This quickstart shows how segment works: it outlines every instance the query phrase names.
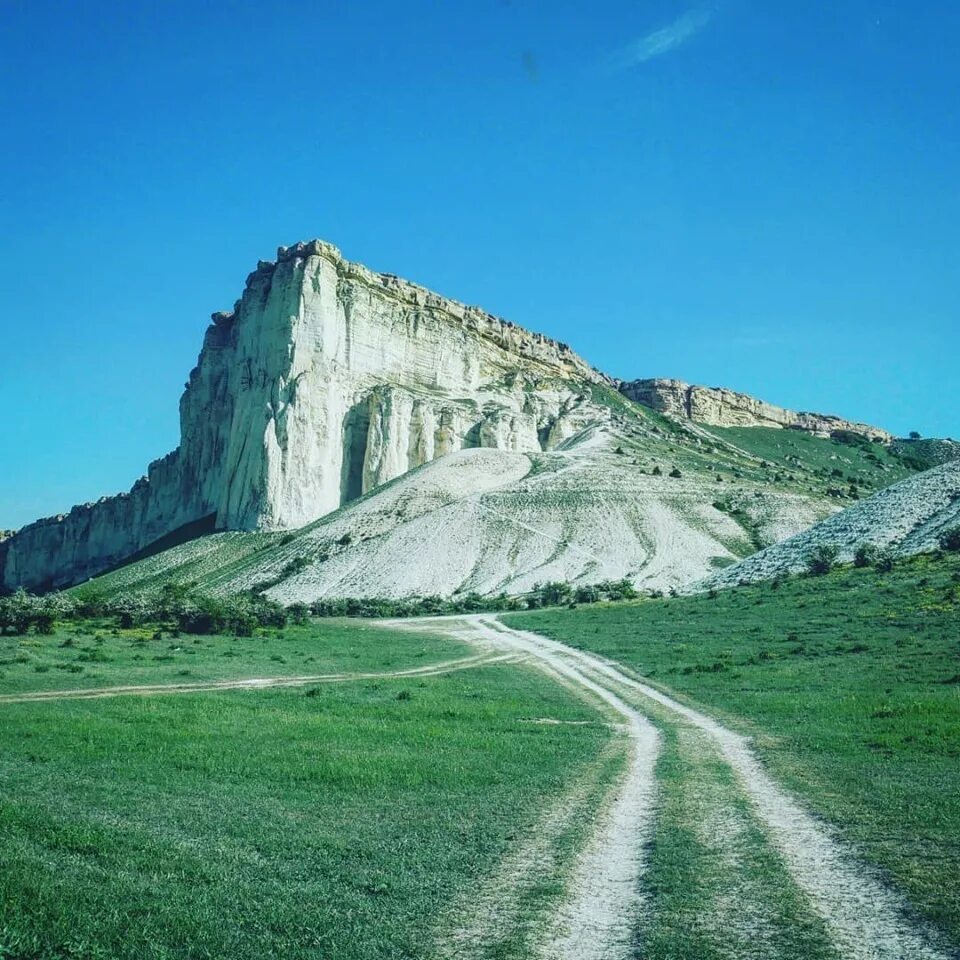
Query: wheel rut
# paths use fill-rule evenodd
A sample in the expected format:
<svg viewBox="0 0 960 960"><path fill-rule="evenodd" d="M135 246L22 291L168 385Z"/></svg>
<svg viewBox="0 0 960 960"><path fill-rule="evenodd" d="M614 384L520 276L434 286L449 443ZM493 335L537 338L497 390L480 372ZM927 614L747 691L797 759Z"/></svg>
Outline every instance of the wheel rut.
<svg viewBox="0 0 960 960"><path fill-rule="evenodd" d="M508 652L496 654L488 653L396 671L344 673L280 677L261 677L182 683L81 688L75 689L25 692L18 694L0 695L0 705L6 704L77 699L99 699L126 696L147 696L242 690L259 690L320 684L383 679L426 677L500 663L514 662L522 657Z"/></svg>
<svg viewBox="0 0 960 960"><path fill-rule="evenodd" d="M577 664L560 657L546 658L536 645L511 632L508 638L500 622L484 617L422 619L415 624L419 631L426 625L458 639L522 656L581 695L586 694L603 712L619 720L618 730L629 739L625 771L604 803L589 838L575 860L568 885L569 894L540 930L531 951L540 960L626 960L635 956L639 923L648 909L641 881L646 861L646 846L652 831L655 805L654 772L660 749L660 734L644 715L607 686L591 677ZM459 957L497 956L498 935L494 922L497 916L494 912L487 921L470 926L470 951L464 950ZM548 831L557 814L548 810L533 837ZM407 625L394 621L393 625L401 628Z"/></svg>
<svg viewBox="0 0 960 960"><path fill-rule="evenodd" d="M654 831L654 769L659 745L657 732L645 714L654 713L706 735L733 774L758 821L791 878L823 925L839 956L853 960L951 960L957 954L939 943L937 935L912 919L904 901L854 855L817 819L773 780L751 748L748 739L597 656L538 635L510 628L489 614L417 622L483 645L523 655L532 663L585 690L625 720L636 748L627 781L597 821L592 838L575 865L566 900L539 943L537 956L592 960L633 957L642 918L649 907L643 892L644 844ZM631 850L623 863L617 851Z"/></svg>

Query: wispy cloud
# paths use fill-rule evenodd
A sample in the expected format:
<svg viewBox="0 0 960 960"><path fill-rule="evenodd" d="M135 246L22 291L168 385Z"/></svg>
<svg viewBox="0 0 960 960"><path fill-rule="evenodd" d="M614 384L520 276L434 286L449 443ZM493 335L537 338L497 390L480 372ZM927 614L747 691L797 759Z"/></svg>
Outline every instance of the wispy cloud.
<svg viewBox="0 0 960 960"><path fill-rule="evenodd" d="M613 54L609 59L608 64L611 69L622 70L637 66L656 57L669 53L684 44L707 25L713 16L713 10L708 7L698 7L690 10L669 24L632 41L629 45Z"/></svg>

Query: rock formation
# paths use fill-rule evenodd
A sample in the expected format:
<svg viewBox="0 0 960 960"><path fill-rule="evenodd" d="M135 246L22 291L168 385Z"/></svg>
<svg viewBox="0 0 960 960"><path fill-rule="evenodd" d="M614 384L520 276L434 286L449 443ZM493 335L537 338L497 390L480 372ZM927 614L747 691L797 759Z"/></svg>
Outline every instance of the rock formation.
<svg viewBox="0 0 960 960"><path fill-rule="evenodd" d="M233 311L215 314L180 403L181 442L177 450L155 462L128 493L76 507L67 514L35 522L0 543L0 588L62 586L87 578L183 527L238 530L298 528L418 465L465 447L491 447L518 451L547 449L570 432L564 419L576 418L586 384L609 382L563 344L389 275L346 261L332 244L316 241L279 249L277 262L260 262Z"/></svg>
<svg viewBox="0 0 960 960"><path fill-rule="evenodd" d="M861 423L847 421L835 416L804 412L796 412L770 404L747 395L722 388L711 388L688 384L680 380L666 379L641 379L620 384L620 389L628 398L672 417L715 426L761 426L798 429L821 436L828 436L835 431L850 431L879 442L890 442L894 436L884 430Z"/></svg>
<svg viewBox="0 0 960 960"><path fill-rule="evenodd" d="M180 403L181 439L178 449L152 464L131 490L32 524L0 541L0 589L59 587L77 583L145 551L212 531L296 530L400 476L445 455L471 448L488 448L519 455L557 450L610 417L611 408L594 398L615 384L562 344L388 274L380 274L345 260L333 245L314 240L279 250L276 262L260 262L232 311L214 314ZM784 410L727 390L710 390L668 380L643 380L619 385L625 396L674 417L712 424L793 426L819 433L848 428L880 440L890 438L883 431L833 418Z"/></svg>

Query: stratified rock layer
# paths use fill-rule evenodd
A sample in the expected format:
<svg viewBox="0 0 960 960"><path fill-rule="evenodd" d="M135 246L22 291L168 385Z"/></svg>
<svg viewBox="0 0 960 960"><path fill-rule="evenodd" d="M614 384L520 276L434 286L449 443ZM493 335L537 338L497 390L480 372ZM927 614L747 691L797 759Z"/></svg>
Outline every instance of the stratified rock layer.
<svg viewBox="0 0 960 960"><path fill-rule="evenodd" d="M585 384L607 381L565 345L387 274L379 274L345 260L334 246L315 241L279 249L277 262L260 262L232 312L215 314L180 404L181 442L177 450L155 463L129 493L74 508L70 513L31 524L0 544L0 586L33 588L71 584L97 573L183 526L209 520L210 528L240 530L297 528L421 464L464 447L490 447L515 451L547 449L574 430L583 413Z"/></svg>
<svg viewBox="0 0 960 960"><path fill-rule="evenodd" d="M670 379L643 379L622 383L619 388L628 398L672 417L715 426L761 426L798 429L822 436L828 436L835 431L850 431L877 441L888 442L894 438L887 431L861 423L848 421L835 416L804 412L797 412L770 404L747 395L722 388L708 388Z"/></svg>

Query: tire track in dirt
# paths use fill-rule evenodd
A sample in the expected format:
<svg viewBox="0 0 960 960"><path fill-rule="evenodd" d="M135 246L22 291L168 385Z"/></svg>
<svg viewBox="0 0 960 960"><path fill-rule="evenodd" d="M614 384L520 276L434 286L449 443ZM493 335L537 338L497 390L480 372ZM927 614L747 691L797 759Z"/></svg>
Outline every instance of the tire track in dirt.
<svg viewBox="0 0 960 960"><path fill-rule="evenodd" d="M38 691L16 694L0 695L0 704L54 701L73 699L97 699L124 696L142 696L239 690L258 690L316 684L385 679L426 677L500 663L516 662L524 658L514 653L485 654L396 671L327 674L323 675L235 679L218 681L201 681L186 683L120 686L66 690Z"/></svg>
<svg viewBox="0 0 960 960"><path fill-rule="evenodd" d="M499 955L505 945L526 944L537 941L543 918L526 908L527 902L536 897L542 886L564 881L566 873L562 847L565 840L573 835L593 814L599 793L605 789L602 779L606 765L615 761L626 743L622 735L613 741L564 794L547 808L515 849L506 856L495 872L450 905L438 923L437 956L443 960L482 960Z"/></svg>
<svg viewBox="0 0 960 960"><path fill-rule="evenodd" d="M543 659L553 669L564 663L573 675L587 677L593 685L634 693L655 703L701 730L716 743L726 763L731 767L792 877L826 925L840 955L851 960L948 960L956 954L938 944L934 933L911 921L905 902L861 864L832 836L831 832L772 779L751 749L747 738L728 729L716 721L621 671L614 663L539 635L512 629L491 616L475 615L469 619L491 642L498 636L505 648Z"/></svg>
<svg viewBox="0 0 960 960"><path fill-rule="evenodd" d="M618 717L630 743L626 769L612 796L603 808L588 841L575 860L566 898L546 925L535 946L533 954L542 960L625 960L634 956L638 926L648 907L642 893L641 880L646 861L646 844L652 831L655 799L655 769L660 747L660 735L646 717L610 689L588 676L579 666L559 657L545 657L535 644L502 635L503 626L485 615L417 620L416 629L431 627L457 639L503 649L505 644L513 654L531 655L531 663L581 694L585 691L607 712ZM495 947L495 930L482 925L472 933L473 943ZM491 954L475 951L462 956L485 956Z"/></svg>

